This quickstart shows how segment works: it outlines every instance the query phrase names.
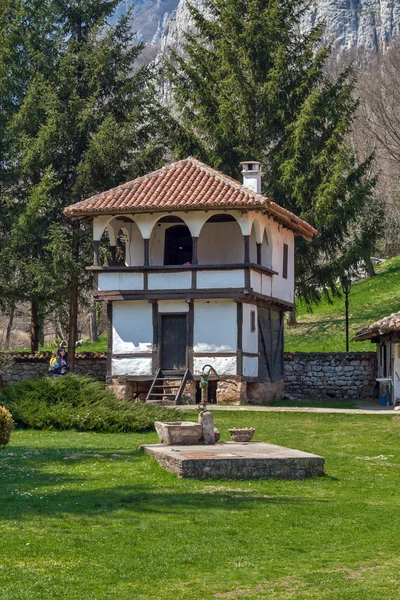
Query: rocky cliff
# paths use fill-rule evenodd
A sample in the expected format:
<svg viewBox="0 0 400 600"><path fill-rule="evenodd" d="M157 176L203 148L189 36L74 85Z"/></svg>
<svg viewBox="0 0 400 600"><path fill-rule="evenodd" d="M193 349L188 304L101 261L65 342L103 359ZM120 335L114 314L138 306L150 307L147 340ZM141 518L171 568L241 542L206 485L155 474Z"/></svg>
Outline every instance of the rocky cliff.
<svg viewBox="0 0 400 600"><path fill-rule="evenodd" d="M362 48L370 50L380 50L385 48L400 31L400 0L315 0L301 23L301 30L305 32L314 24L323 20L326 24L324 41L333 45L334 50L338 55L343 49ZM160 59L170 48L177 49L182 48L184 32L194 30L188 7L188 0L180 0L175 12L165 23L163 32L160 38ZM199 8L203 6L202 0L192 0L192 4Z"/></svg>
<svg viewBox="0 0 400 600"><path fill-rule="evenodd" d="M126 14L127 10L133 6L133 22L132 26L135 32L135 38L139 41L144 41L146 44L159 45L163 33L169 20L177 7L179 0L121 0L111 22L115 22L118 17Z"/></svg>

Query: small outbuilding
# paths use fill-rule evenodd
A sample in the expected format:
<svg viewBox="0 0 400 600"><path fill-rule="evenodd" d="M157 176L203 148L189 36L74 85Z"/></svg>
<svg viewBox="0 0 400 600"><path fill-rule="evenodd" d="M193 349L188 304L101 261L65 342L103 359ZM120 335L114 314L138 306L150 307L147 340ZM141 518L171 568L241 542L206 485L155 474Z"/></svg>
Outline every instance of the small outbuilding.
<svg viewBox="0 0 400 600"><path fill-rule="evenodd" d="M389 404L395 405L400 404L400 312L397 312L378 320L355 334L355 341L362 341L369 340L377 346L377 352L378 373L377 380L380 391L380 397Z"/></svg>
<svg viewBox="0 0 400 600"><path fill-rule="evenodd" d="M108 319L108 382L122 395L156 401L195 402L203 365L211 364L221 378L208 388L218 402L260 402L283 395L283 343L284 311L292 310L294 301L294 270L295 236L311 241L317 232L312 226L261 194L261 164L255 161L242 163L243 184L193 158L189 157L66 208L65 215L93 222L94 263L89 269L95 276L95 297L106 303ZM100 260L99 245L104 235L109 243L108 263Z"/></svg>

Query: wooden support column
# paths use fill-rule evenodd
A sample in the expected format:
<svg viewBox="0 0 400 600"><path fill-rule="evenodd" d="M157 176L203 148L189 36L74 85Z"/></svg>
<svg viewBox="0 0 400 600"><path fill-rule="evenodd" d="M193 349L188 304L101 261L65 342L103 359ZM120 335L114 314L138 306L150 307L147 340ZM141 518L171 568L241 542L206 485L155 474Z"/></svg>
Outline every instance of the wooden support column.
<svg viewBox="0 0 400 600"><path fill-rule="evenodd" d="M107 302L107 329L108 335L107 358L107 378L110 378L112 375L112 350L113 316L113 311L112 302Z"/></svg>
<svg viewBox="0 0 400 600"><path fill-rule="evenodd" d="M117 251L117 247L113 245L109 245L109 250L111 254L110 264L113 265L117 264L116 263Z"/></svg>
<svg viewBox="0 0 400 600"><path fill-rule="evenodd" d="M258 243L256 244L257 252L257 264L260 265L261 265L262 261L262 243Z"/></svg>
<svg viewBox="0 0 400 600"><path fill-rule="evenodd" d="M242 376L243 366L243 344L242 340L243 320L243 305L241 301L236 300L237 304L237 374L240 378Z"/></svg>
<svg viewBox="0 0 400 600"><path fill-rule="evenodd" d="M192 236L192 264L194 265L198 265L197 249L198 247L198 237L196 237Z"/></svg>
<svg viewBox="0 0 400 600"><path fill-rule="evenodd" d="M144 238L143 243L144 241L144 266L149 266L149 240L148 238Z"/></svg>
<svg viewBox="0 0 400 600"><path fill-rule="evenodd" d="M189 309L188 314L188 368L191 373L193 373L193 354L194 332L194 304L193 300L186 300Z"/></svg>
<svg viewBox="0 0 400 600"><path fill-rule="evenodd" d="M250 237L249 235L245 235L244 237L243 235L244 245L244 262L245 264L249 264L250 262Z"/></svg>
<svg viewBox="0 0 400 600"><path fill-rule="evenodd" d="M158 301L154 300L149 301L152 305L152 315L153 335L152 358L153 375L155 375L160 367L160 363L159 330L159 324Z"/></svg>
<svg viewBox="0 0 400 600"><path fill-rule="evenodd" d="M93 264L94 266L98 266L99 264L99 248L100 242L98 241L93 241Z"/></svg>

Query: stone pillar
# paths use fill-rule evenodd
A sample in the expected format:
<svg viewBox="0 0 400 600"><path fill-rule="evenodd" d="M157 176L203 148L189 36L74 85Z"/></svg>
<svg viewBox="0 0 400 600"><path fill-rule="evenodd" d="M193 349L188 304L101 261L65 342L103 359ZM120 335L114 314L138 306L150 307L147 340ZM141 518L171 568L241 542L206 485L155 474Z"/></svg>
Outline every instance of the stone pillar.
<svg viewBox="0 0 400 600"><path fill-rule="evenodd" d="M213 415L211 411L207 411L205 412L200 412L198 419L198 421L202 426L202 431L203 443L206 445L215 445L215 437Z"/></svg>

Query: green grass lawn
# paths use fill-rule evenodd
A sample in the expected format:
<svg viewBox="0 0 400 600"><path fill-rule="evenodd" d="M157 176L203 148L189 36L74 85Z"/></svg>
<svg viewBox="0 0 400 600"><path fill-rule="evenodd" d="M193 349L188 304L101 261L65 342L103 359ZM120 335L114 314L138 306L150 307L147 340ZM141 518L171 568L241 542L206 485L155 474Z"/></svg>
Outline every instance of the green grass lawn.
<svg viewBox="0 0 400 600"><path fill-rule="evenodd" d="M350 400L333 400L321 401L315 400L308 398L304 398L301 400L295 400L283 398L281 399L275 399L268 401L268 406L275 407L292 407L307 408L305 407L318 408L357 409L358 407L357 402Z"/></svg>
<svg viewBox="0 0 400 600"><path fill-rule="evenodd" d="M99 353L97 352L105 353L107 350L107 333L102 333L99 337L98 341L94 343L92 342L88 342L84 343L76 349L77 353L82 352L92 352ZM53 345L39 346L39 352L57 352L57 344ZM12 352L30 352L30 348L25 347L23 348L13 349Z"/></svg>
<svg viewBox="0 0 400 600"><path fill-rule="evenodd" d="M178 479L139 451L139 445L156 441L155 434L97 434L93 433L16 431L9 446L0 455L0 600L86 599L101 600L189 600L234 599L397 600L400 595L399 546L400 524L400 421L393 416L255 413L227 412L213 415L226 440L228 426L256 426L256 438L325 455L327 476L306 481L238 481L202 482ZM79 453L92 455L69 459L67 455Z"/></svg>
<svg viewBox="0 0 400 600"><path fill-rule="evenodd" d="M303 303L297 303L297 316L299 324L295 327L285 327L285 350L291 352L297 351L308 352L322 352L345 351L345 316L344 297L334 299L332 304L322 300L318 305L313 306L313 312L309 313ZM400 255L385 262L377 269L378 275L374 277L353 284L349 298L349 319L350 339L359 330L384 316L400 310ZM350 341L350 351L375 351L375 346L368 341L362 342Z"/></svg>

